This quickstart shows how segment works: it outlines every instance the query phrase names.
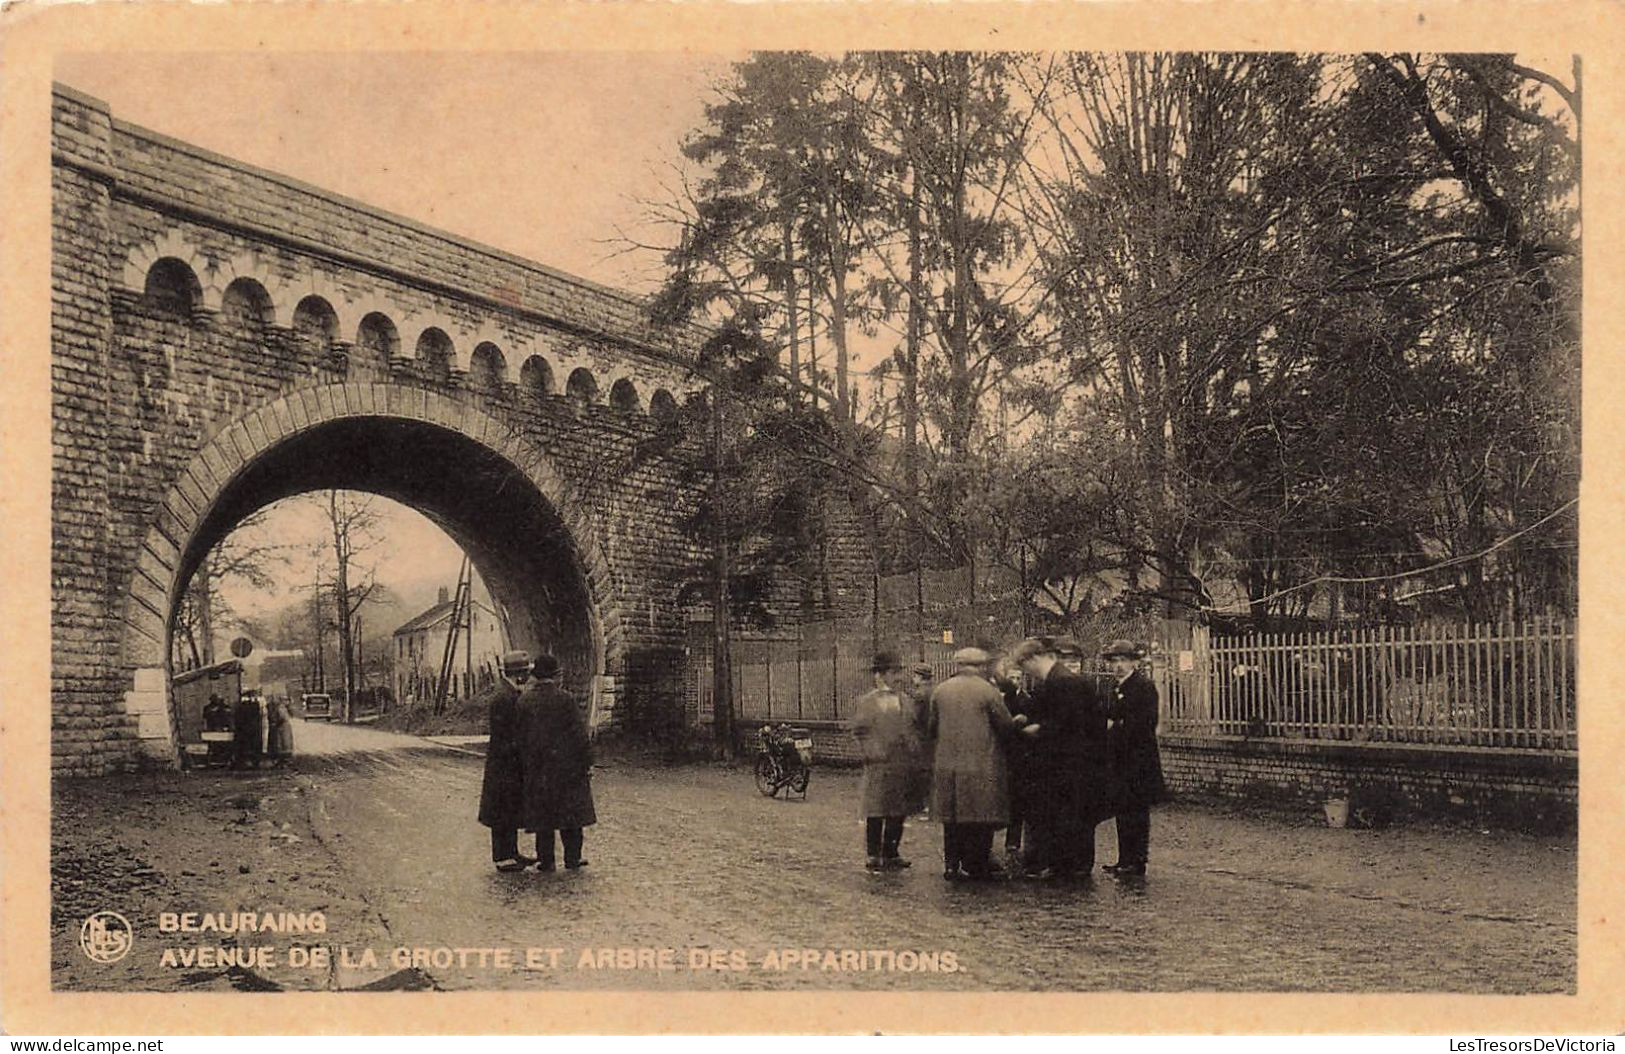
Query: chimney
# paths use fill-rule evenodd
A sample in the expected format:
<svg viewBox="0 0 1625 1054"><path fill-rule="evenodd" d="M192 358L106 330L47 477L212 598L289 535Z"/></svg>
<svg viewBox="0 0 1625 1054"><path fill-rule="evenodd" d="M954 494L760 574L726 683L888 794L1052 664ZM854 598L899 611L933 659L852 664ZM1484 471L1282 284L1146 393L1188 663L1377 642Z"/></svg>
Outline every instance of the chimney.
<svg viewBox="0 0 1625 1054"><path fill-rule="evenodd" d="M449 601L449 588L445 586L440 586L438 592L438 605L446 605Z"/></svg>

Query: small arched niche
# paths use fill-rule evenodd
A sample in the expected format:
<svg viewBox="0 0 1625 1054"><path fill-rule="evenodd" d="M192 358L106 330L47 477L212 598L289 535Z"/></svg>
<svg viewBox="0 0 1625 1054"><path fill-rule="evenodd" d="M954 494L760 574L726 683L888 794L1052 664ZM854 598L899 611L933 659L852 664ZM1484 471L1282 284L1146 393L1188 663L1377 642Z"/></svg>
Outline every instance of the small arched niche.
<svg viewBox="0 0 1625 1054"><path fill-rule="evenodd" d="M423 330L417 340L415 347L415 356L425 367L432 376L441 379L450 378L455 351L451 338L440 328L431 326Z"/></svg>
<svg viewBox="0 0 1625 1054"><path fill-rule="evenodd" d="M536 397L550 396L557 392L552 368L541 355L531 355L524 361L520 373L520 385L525 392Z"/></svg>
<svg viewBox="0 0 1625 1054"><path fill-rule="evenodd" d="M596 402L598 397L598 385L595 377L591 371L585 367L578 367L570 373L566 386L566 395L578 403L585 405Z"/></svg>
<svg viewBox="0 0 1625 1054"><path fill-rule="evenodd" d="M195 273L187 263L175 257L165 257L155 262L147 273L144 285L144 297L151 309L159 314L182 320L189 319L192 311L201 299L202 287Z"/></svg>
<svg viewBox="0 0 1625 1054"><path fill-rule="evenodd" d="M678 406L675 398L670 391L662 388L657 390L650 396L649 410L650 416L661 423L667 423L675 421L678 415Z"/></svg>
<svg viewBox="0 0 1625 1054"><path fill-rule="evenodd" d="M275 311L271 296L259 281L250 277L240 277L233 280L224 291L221 303L221 320L226 326L252 329L261 327L274 321Z"/></svg>
<svg viewBox="0 0 1625 1054"><path fill-rule="evenodd" d="M307 295L299 301L294 310L292 320L292 329L299 343L314 350L320 354L325 354L337 337L338 323L336 312L327 300L317 295Z"/></svg>
<svg viewBox="0 0 1625 1054"><path fill-rule="evenodd" d="M628 378L620 378L615 381L610 390L609 403L616 410L629 413L641 412L642 405L634 382Z"/></svg>
<svg viewBox="0 0 1625 1054"><path fill-rule="evenodd" d="M506 360L500 348L494 343L488 341L478 344L472 352L469 372L471 385L477 388L495 390L507 381L507 369Z"/></svg>

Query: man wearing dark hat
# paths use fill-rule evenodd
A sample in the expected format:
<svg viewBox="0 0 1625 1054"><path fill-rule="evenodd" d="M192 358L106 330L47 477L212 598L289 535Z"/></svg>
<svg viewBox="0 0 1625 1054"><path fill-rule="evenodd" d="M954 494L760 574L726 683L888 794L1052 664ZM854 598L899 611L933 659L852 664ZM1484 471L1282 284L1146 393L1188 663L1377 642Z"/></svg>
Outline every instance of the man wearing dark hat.
<svg viewBox="0 0 1625 1054"><path fill-rule="evenodd" d="M1115 809L1118 844L1118 861L1103 868L1120 876L1144 876L1147 867L1150 827L1150 806L1164 797L1165 787L1156 737L1159 695L1152 681L1138 666L1141 653L1131 640L1114 640L1102 652L1116 681L1109 706L1108 744L1116 791Z"/></svg>
<svg viewBox="0 0 1625 1054"><path fill-rule="evenodd" d="M491 832L492 859L499 871L519 871L535 861L518 852L518 831L521 821L523 785L523 757L518 733L516 704L532 667L528 652L515 650L503 654L499 681L483 694L488 706L490 736L486 755L478 818Z"/></svg>
<svg viewBox="0 0 1625 1054"><path fill-rule="evenodd" d="M588 865L582 854L585 828L597 822L590 782L592 755L589 733L580 707L561 685L561 666L554 656L544 653L535 660L532 682L519 697L517 707L524 762L522 826L536 833L539 871L555 870L555 831L563 849L565 869L575 870Z"/></svg>
<svg viewBox="0 0 1625 1054"><path fill-rule="evenodd" d="M1055 638L1053 649L1058 662L1072 673L1087 678L1083 671L1084 649L1074 638L1068 637Z"/></svg>
<svg viewBox="0 0 1625 1054"><path fill-rule="evenodd" d="M257 692L245 690L240 693L233 711L234 745L233 768L251 767L258 768L264 753L264 740L267 730L262 700Z"/></svg>
<svg viewBox="0 0 1625 1054"><path fill-rule="evenodd" d="M856 739L863 764L862 813L866 820L866 867L871 872L910 867L910 863L899 855L899 846L916 787L921 736L915 721L913 702L907 693L910 675L895 652L888 651L877 653L871 667L875 686L856 701L848 725Z"/></svg>
<svg viewBox="0 0 1625 1054"><path fill-rule="evenodd" d="M1036 726L1021 728L1010 714L999 691L987 680L991 656L980 648L964 648L953 655L957 673L938 685L931 695L931 725L935 737L934 768L931 807L932 819L944 825L944 877L951 880L962 878L983 879L995 877L999 871L990 860L993 832L1008 822L1008 780L1003 740L1022 733L1035 734Z"/></svg>
<svg viewBox="0 0 1625 1054"><path fill-rule="evenodd" d="M1042 638L1027 638L1012 651L1009 659L1026 673L1029 685L1029 718L1040 727L1030 759L1034 787L1029 816L1031 835L1024 857L1024 868L1028 876L1050 878L1086 877L1094 870L1095 828L1110 812L1105 705L1091 683L1059 662L1056 643Z"/></svg>

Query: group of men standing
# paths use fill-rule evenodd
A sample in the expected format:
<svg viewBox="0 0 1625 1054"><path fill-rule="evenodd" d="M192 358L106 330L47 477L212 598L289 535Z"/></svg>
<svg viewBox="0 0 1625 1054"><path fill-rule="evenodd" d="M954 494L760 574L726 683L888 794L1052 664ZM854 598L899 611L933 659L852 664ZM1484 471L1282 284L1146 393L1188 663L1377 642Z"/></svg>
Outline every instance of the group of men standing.
<svg viewBox="0 0 1625 1054"><path fill-rule="evenodd" d="M555 842L562 845L564 868L575 871L589 863L583 858L584 828L596 822L590 779L593 756L586 721L574 698L561 685L561 665L555 656L543 653L533 661L525 651L511 651L503 656L501 678L486 694L490 733L477 820L490 829L492 859L498 871L513 872L535 865L543 873L556 870ZM519 830L536 833L535 857L519 852Z"/></svg>
<svg viewBox="0 0 1625 1054"><path fill-rule="evenodd" d="M1124 876L1145 875L1149 845L1149 808L1165 793L1156 738L1158 699L1155 687L1139 667L1140 651L1129 641L1114 641L1102 651L1113 682L1108 686L1082 673L1082 650L1073 642L1039 637L1022 640L998 663L982 648L964 648L954 654L955 674L929 690L929 667L904 668L894 653L880 653L872 664L877 686L857 701L850 722L864 763L863 810L867 823L867 867L878 872L910 866L898 853L906 818L928 802L932 819L943 825L945 879L993 879L1006 873L992 860L993 833L1004 827L1018 876L1047 879L1089 876L1094 868L1096 826L1115 816L1120 854L1105 870Z"/></svg>

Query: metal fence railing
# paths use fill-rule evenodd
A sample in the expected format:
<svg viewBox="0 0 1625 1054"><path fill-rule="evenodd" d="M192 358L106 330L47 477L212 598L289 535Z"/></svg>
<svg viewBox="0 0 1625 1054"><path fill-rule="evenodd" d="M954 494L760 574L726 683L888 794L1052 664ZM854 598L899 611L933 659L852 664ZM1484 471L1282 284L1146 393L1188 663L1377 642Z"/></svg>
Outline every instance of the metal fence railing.
<svg viewBox="0 0 1625 1054"><path fill-rule="evenodd" d="M1215 637L1195 628L1184 647L1169 641L1157 677L1162 690L1164 731L1198 735L1263 736L1566 751L1576 750L1575 627L1571 620L1541 620L1529 623L1393 626L1312 632Z"/></svg>

